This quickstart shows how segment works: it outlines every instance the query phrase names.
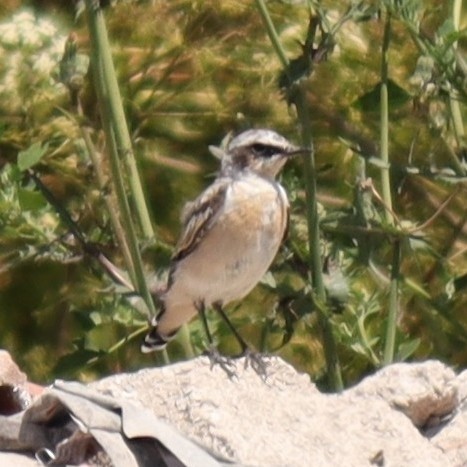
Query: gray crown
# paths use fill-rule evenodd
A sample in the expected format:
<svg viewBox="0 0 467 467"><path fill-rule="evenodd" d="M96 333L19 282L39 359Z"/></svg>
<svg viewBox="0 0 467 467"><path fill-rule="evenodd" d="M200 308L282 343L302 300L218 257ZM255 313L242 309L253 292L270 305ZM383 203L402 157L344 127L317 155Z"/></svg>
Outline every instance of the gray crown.
<svg viewBox="0 0 467 467"><path fill-rule="evenodd" d="M274 131L267 129L251 129L243 132L231 140L227 147L228 151L241 147L247 147L256 144L261 144L267 146L272 146L286 151L287 152L292 151L297 148L286 139Z"/></svg>

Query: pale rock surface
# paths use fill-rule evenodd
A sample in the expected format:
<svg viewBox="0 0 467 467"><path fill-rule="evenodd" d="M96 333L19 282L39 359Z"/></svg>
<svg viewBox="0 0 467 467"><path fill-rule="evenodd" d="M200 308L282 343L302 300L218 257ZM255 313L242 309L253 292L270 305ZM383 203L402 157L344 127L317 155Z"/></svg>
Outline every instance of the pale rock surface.
<svg viewBox="0 0 467 467"><path fill-rule="evenodd" d="M0 415L10 415L26 408L31 403L31 397L26 376L19 368L13 360L8 352L0 349ZM1 439L0 442L1 447Z"/></svg>
<svg viewBox="0 0 467 467"><path fill-rule="evenodd" d="M350 389L344 393L347 398L354 396L359 399L379 398L388 402L391 407L404 413L416 427L424 427L431 421L436 424L438 419L452 412L458 404L458 384L454 371L437 361L426 361L428 362L414 364L400 363L382 369L375 374L364 379L357 387Z"/></svg>
<svg viewBox="0 0 467 467"><path fill-rule="evenodd" d="M25 374L20 370L7 351L0 349L0 386L23 387L25 386L27 379Z"/></svg>
<svg viewBox="0 0 467 467"><path fill-rule="evenodd" d="M449 417L437 426L431 427L427 432L427 436L430 436L433 444L445 453L446 461L446 465L463 466L467 466L467 371L464 371L458 375L456 380L459 387L458 397L459 403L457 407Z"/></svg>
<svg viewBox="0 0 467 467"><path fill-rule="evenodd" d="M290 366L278 358L271 359L266 383L250 369L245 369L242 361L237 361L237 378L230 380L218 366L211 370L207 358L198 359L162 368L147 369L131 374L115 375L90 385L94 388L116 397L124 397L144 406L217 455L242 465L257 466L352 466L359 467L371 465L425 467L444 467L465 465L452 455L447 455L437 440L443 430L430 440L417 428L429 423L436 423L457 409L458 402L458 384L454 372L439 362L430 361L419 364L395 364L380 371L356 386L338 395L321 394L305 375L300 375ZM467 443L467 431L459 434Z"/></svg>
<svg viewBox="0 0 467 467"><path fill-rule="evenodd" d="M13 452L0 452L0 466L5 467L39 467L39 465L35 458L31 456L25 454Z"/></svg>
<svg viewBox="0 0 467 467"><path fill-rule="evenodd" d="M467 370L457 375L448 367L437 361L390 365L339 395L321 394L306 375L300 374L279 358L270 358L266 382L249 368L245 369L243 360L235 361L237 378L231 379L218 367L211 369L208 358L197 359L160 368L147 369L132 373L115 375L90 384L92 388L119 399L127 399L149 410L223 460L232 460L236 466L285 467L383 466L388 467L467 467ZM0 452L0 466L24 467L37 465L36 460L21 454ZM0 353L7 370L2 384L24 385L25 378L19 371L11 376L6 373L12 369L10 360Z"/></svg>
<svg viewBox="0 0 467 467"><path fill-rule="evenodd" d="M19 368L13 360L7 351L0 349L0 419L2 414L8 415L24 408L27 407L31 400L31 396L27 390L27 377ZM0 466L22 467L37 466L37 462L31 457L18 453L0 452ZM0 437L0 447L7 442Z"/></svg>

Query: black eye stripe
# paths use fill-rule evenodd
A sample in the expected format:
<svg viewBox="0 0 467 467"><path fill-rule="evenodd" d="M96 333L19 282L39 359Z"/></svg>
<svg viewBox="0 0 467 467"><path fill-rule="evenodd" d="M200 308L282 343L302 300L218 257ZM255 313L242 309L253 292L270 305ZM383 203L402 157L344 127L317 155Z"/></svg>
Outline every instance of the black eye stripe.
<svg viewBox="0 0 467 467"><path fill-rule="evenodd" d="M252 151L257 155L263 157L271 157L276 154L280 152L277 147L273 146L265 145L258 143L251 145L251 147Z"/></svg>

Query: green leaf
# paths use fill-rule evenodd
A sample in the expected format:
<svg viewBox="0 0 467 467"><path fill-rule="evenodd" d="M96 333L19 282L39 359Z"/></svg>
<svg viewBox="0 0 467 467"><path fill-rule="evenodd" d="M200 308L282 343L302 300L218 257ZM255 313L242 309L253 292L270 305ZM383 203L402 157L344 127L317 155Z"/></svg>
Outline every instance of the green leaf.
<svg viewBox="0 0 467 467"><path fill-rule="evenodd" d="M349 287L348 282L341 270L337 267L333 267L331 271L327 274L323 274L323 279L329 298L338 303L344 303L348 300L349 294Z"/></svg>
<svg viewBox="0 0 467 467"><path fill-rule="evenodd" d="M421 339L417 338L400 344L397 350L397 356L399 361L404 361L408 359L417 349L421 343Z"/></svg>
<svg viewBox="0 0 467 467"><path fill-rule="evenodd" d="M106 353L102 351L98 351L81 348L69 354L60 357L54 369L54 373L63 376L76 374L75 373L79 370L83 368L91 359L100 357L106 355ZM83 342L81 339L81 346Z"/></svg>
<svg viewBox="0 0 467 467"><path fill-rule="evenodd" d="M17 163L18 167L22 172L32 167L39 162L46 152L48 148L48 144L43 145L39 142L36 142L27 149L18 153L18 158Z"/></svg>
<svg viewBox="0 0 467 467"><path fill-rule="evenodd" d="M45 207L47 203L41 193L26 189L18 189L18 200L22 211L37 211Z"/></svg>
<svg viewBox="0 0 467 467"><path fill-rule="evenodd" d="M353 107L362 111L379 111L380 103L380 95L381 83L376 84L370 91L361 96L355 101L352 103ZM388 80L388 91L389 101L391 105L391 109L393 110L405 104L410 98L410 94L392 80Z"/></svg>
<svg viewBox="0 0 467 467"><path fill-rule="evenodd" d="M277 285L276 281L273 275L269 270L263 277L261 280L261 283L266 286L271 287L269 288L274 289L278 286Z"/></svg>
<svg viewBox="0 0 467 467"><path fill-rule="evenodd" d="M417 86L421 88L432 79L433 75L435 71L435 61L432 56L423 55L418 58L415 70L413 74L409 79L409 81L412 85Z"/></svg>

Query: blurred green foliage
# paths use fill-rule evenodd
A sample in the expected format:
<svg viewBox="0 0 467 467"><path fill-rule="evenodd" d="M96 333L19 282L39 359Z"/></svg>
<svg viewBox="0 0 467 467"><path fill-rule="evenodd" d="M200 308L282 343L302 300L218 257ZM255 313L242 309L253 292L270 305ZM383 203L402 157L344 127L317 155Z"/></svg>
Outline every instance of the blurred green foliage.
<svg viewBox="0 0 467 467"><path fill-rule="evenodd" d="M466 116L465 33L466 11L462 11L459 33L453 25L452 2L382 1L353 2L356 11L333 36L333 48L312 68L298 67L305 81L319 174L318 182L325 280L333 312L332 321L346 384L351 384L381 365L393 239L402 240L401 287L396 349L398 360L439 358L457 367L467 365L467 303L466 145L462 123ZM0 33L0 346L10 351L33 380L48 381L63 375L84 379L154 364L154 357L140 354L138 338L122 342L145 321L74 239L53 206L46 202L27 170L32 169L73 218L88 241L96 244L119 266L123 262L109 226L109 216L82 138L81 127L91 128L97 151L105 152L90 74L77 81L84 114L76 114L75 96L60 80L76 71L59 66L67 36L73 31L81 58L90 54L85 20L62 2L30 2L30 9L2 11ZM162 278L178 233L180 208L210 182L218 164L206 147L220 142L227 133L252 126L272 128L299 142L297 119L278 85L282 70L253 1L157 1L118 1L105 12L127 115L156 230L157 243L141 245L149 279ZM230 316L246 340L261 350L277 353L318 381L323 376L324 366L320 331L310 297L304 197L300 161L291 163L282 178L292 203L290 234L270 272L248 298L230 308ZM303 57L310 18L310 3L326 34L346 13L351 2L283 1L269 2L270 13L290 60ZM384 24L380 11L393 12L389 60L390 149L393 208L398 219L397 232L391 233L383 220L384 207L378 200L378 169L380 58ZM235 353L235 341L214 315L221 350ZM190 326L194 347L201 353L205 339L197 319ZM453 94L461 110L462 133L453 121ZM177 340L169 348L170 359L184 358Z"/></svg>

